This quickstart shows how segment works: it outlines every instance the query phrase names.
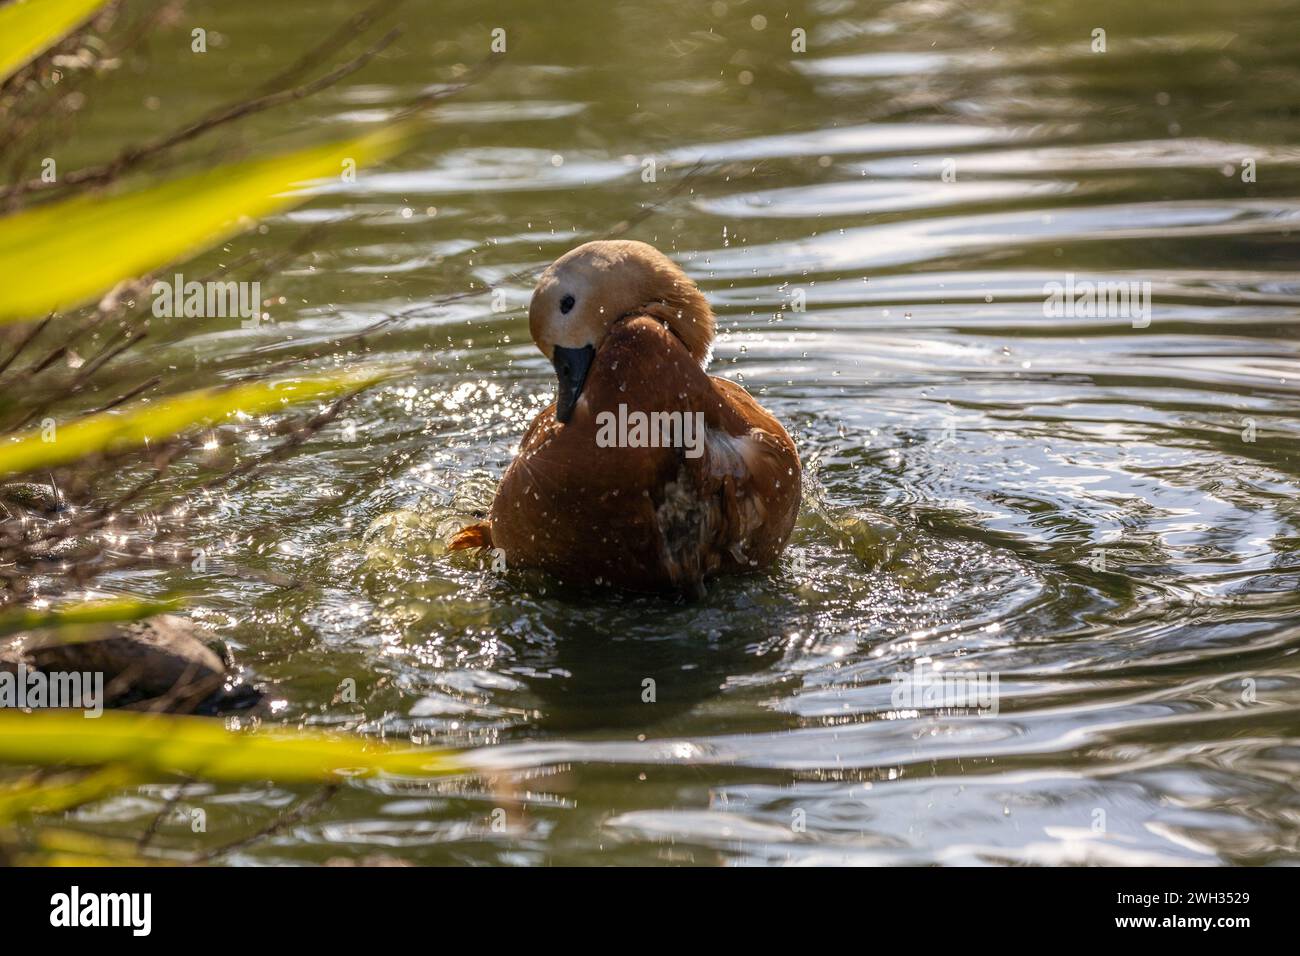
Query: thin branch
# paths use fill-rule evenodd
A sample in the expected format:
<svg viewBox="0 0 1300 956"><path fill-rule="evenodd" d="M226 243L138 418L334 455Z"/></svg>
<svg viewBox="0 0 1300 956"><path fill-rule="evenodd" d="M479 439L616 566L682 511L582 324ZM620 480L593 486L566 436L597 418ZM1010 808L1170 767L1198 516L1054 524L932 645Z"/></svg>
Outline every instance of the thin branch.
<svg viewBox="0 0 1300 956"><path fill-rule="evenodd" d="M295 81L339 50L345 47L368 29L375 22L406 1L404 0L379 0L371 6L359 12L339 26L332 34L314 48L306 52L292 65L263 84L256 92L260 94L269 93L282 88Z"/></svg>
<svg viewBox="0 0 1300 956"><path fill-rule="evenodd" d="M172 794L166 801L163 807L153 819L137 841L136 848L138 853L146 850L155 836L163 820L170 816L180 800L183 788L183 784L176 787Z"/></svg>
<svg viewBox="0 0 1300 956"><path fill-rule="evenodd" d="M190 860L191 864L202 864L276 834L282 830L306 819L319 810L332 798L339 788L339 784L329 784L309 798L304 799L264 827L247 836L196 855Z"/></svg>
<svg viewBox="0 0 1300 956"><path fill-rule="evenodd" d="M0 376L19 356L47 327L55 314L51 313L38 323L33 324L27 333L17 344L11 354L0 363Z"/></svg>
<svg viewBox="0 0 1300 956"><path fill-rule="evenodd" d="M110 410L136 397L145 391L161 383L161 376L153 376L114 399L100 406L89 410L86 415L95 414Z"/></svg>
<svg viewBox="0 0 1300 956"><path fill-rule="evenodd" d="M182 128L145 144L128 148L110 162L69 172L56 182L46 182L37 177L0 190L0 200L11 202L23 194L57 189L66 190L107 183L150 158L236 120L308 97L327 88L362 68L397 39L401 32L394 29L358 56L321 77L290 89L267 94L219 108Z"/></svg>

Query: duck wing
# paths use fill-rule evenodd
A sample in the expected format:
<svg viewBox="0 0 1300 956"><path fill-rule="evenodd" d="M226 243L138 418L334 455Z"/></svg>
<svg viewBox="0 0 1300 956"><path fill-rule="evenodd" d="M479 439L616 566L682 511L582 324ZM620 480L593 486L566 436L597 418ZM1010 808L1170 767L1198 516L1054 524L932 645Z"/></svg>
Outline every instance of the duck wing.
<svg viewBox="0 0 1300 956"><path fill-rule="evenodd" d="M627 385L639 409L684 412L703 425L702 434L688 446L673 449L676 465L663 472L665 478L654 494L654 527L661 566L673 587L694 598L704 594L704 579L720 571L753 571L773 562L792 531L800 498L800 468L796 448L783 427L738 384L708 376L671 331L655 320L645 317L625 321L608 347L614 349L610 364L629 361L629 367L654 371Z"/></svg>

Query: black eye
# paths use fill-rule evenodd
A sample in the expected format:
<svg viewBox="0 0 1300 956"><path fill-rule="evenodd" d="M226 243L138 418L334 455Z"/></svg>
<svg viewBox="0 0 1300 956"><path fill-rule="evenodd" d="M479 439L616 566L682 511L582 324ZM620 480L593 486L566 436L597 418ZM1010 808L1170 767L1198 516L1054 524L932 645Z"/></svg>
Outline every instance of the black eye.
<svg viewBox="0 0 1300 956"><path fill-rule="evenodd" d="M561 314L568 314L575 304L574 296L566 294L561 300L560 305Z"/></svg>

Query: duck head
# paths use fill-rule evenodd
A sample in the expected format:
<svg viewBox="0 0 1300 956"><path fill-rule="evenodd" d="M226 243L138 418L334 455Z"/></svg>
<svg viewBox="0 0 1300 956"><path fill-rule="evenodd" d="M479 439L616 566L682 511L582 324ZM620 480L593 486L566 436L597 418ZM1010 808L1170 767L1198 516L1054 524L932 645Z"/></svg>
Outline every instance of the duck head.
<svg viewBox="0 0 1300 956"><path fill-rule="evenodd" d="M541 352L552 361L558 380L556 419L562 423L568 422L580 397L587 374L611 326L622 318L644 315L658 319L670 329L703 367L709 362L715 327L714 317L703 294L674 262L650 245L635 241L593 241L575 248L552 263L540 277L531 300L529 318L531 335Z"/></svg>

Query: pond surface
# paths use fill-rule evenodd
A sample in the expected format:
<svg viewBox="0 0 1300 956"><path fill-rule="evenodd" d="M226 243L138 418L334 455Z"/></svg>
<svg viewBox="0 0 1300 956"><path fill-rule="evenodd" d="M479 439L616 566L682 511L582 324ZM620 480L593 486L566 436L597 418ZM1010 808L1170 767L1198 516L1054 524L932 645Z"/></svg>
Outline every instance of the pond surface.
<svg viewBox="0 0 1300 956"><path fill-rule="evenodd" d="M468 782L347 784L317 813L230 857L256 864L385 854L421 864L987 863L1218 864L1296 862L1300 835L1300 268L1300 43L1294 3L991 2L504 2L413 5L395 47L343 85L200 143L198 153L266 149L373 124L487 56L493 28L506 29L507 57L493 72L434 110L415 147L185 267L193 275L252 252L269 260L301 241L307 250L265 280L273 322L251 331L224 320L156 322L151 347L121 360L114 387L184 368L212 381L308 353L414 365L246 490L204 502L192 539L215 555L207 575L133 572L105 586L139 593L190 582L197 616L219 633L274 702L274 719L481 751L490 774ZM552 398L554 374L527 334L528 275L579 242L609 234L655 203L653 214L625 228L678 258L709 296L722 328L711 372L742 383L791 430L805 465L806 500L787 555L771 573L714 583L702 604L569 590L534 574L496 573L441 541L487 503L530 418ZM143 59L109 77L70 135L69 154L96 156L246 92L335 27L352 5L201 2L148 42ZM257 830L310 789L188 786L181 802L206 807L211 845ZM175 790L159 785L81 811L81 826L112 834L138 834ZM963 708L897 693L918 670L999 682L995 707ZM1136 283L1134 314L1046 308L1053 287L1090 282ZM360 343L331 344L399 311L406 317ZM187 827L164 825L157 846L193 849ZM188 51L191 22L217 35L205 56Z"/></svg>

